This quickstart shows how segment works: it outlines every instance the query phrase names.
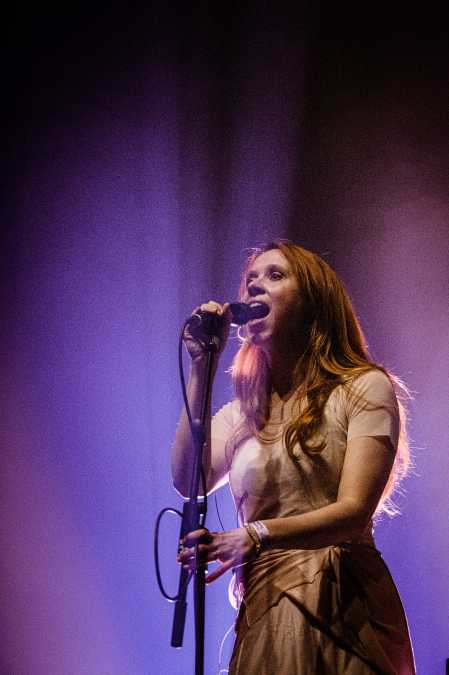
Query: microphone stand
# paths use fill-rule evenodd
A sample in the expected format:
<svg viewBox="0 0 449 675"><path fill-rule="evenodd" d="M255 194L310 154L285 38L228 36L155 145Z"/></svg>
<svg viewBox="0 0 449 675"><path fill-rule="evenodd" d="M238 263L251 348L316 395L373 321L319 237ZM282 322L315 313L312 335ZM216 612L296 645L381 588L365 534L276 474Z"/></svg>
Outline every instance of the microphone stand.
<svg viewBox="0 0 449 675"><path fill-rule="evenodd" d="M213 367L220 343L219 339L210 329L210 334L202 335L202 341L206 344L207 357L205 373L202 385L201 408L200 418L192 420L192 431L194 456L188 501L184 503L180 533L180 541L191 531L204 527L207 505L206 495L199 499L200 483L202 473L203 451L207 436L206 421L211 392ZM196 550L195 557L197 562L194 574L194 606L195 628L195 675L203 675L204 669L205 583L206 565L198 565L198 555ZM172 631L171 646L182 647L187 606L186 597L188 584L190 580L190 573L181 567Z"/></svg>

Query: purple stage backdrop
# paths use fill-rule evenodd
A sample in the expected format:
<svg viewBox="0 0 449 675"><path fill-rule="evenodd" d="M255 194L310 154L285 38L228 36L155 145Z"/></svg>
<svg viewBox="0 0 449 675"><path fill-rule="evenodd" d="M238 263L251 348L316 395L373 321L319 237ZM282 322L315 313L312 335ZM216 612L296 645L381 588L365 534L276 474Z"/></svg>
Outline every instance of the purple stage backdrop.
<svg viewBox="0 0 449 675"><path fill-rule="evenodd" d="M332 16L317 3L279 13L268 5L212 11L208 5L188 9L128 8L115 3L102 9L18 9L9 21L7 122L4 131L9 160L5 188L2 288L3 393L2 436L2 675L183 675L194 671L193 613L190 602L184 646L179 652L169 647L173 609L159 594L154 570L153 541L155 519L161 507L182 505L170 484L169 451L181 405L177 363L177 339L183 320L201 300L235 300L246 248L272 238L285 236L325 256L345 280L364 326L373 356L404 379L413 392L409 418L415 466L397 500L403 514L382 520L376 530L377 541L397 583L408 617L420 675L442 675L449 652L449 444L448 439L449 291L445 76L448 49L438 16L403 15L398 22L382 8L368 20L350 9ZM206 674L219 673L219 643L234 620L225 577L207 590ZM175 559L179 523L169 516L161 531L161 563L167 589L174 594L179 574ZM238 344L232 339L214 390L214 410L233 396L226 370ZM226 488L217 494L217 506L225 528L236 526L230 495ZM207 524L220 529L213 498ZM222 648L224 669L232 646L232 631Z"/></svg>

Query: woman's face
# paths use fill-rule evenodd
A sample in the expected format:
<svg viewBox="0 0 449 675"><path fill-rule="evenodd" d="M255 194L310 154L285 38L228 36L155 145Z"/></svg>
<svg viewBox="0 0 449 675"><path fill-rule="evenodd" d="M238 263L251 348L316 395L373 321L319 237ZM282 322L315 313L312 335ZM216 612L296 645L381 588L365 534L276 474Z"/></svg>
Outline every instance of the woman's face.
<svg viewBox="0 0 449 675"><path fill-rule="evenodd" d="M261 319L255 319L247 324L248 334L252 342L261 346L272 347L289 341L298 331L298 326L303 308L297 279L294 274L289 262L281 251L277 249L272 249L261 254L253 261L246 273L246 289L243 300L248 303L257 301L266 304L269 309L268 315Z"/></svg>

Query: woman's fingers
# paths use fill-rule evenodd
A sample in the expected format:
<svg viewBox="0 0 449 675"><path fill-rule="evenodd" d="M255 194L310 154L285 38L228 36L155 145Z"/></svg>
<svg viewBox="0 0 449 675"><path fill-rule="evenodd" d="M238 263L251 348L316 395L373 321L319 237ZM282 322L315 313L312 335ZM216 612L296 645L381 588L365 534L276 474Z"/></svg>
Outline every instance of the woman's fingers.
<svg viewBox="0 0 449 675"><path fill-rule="evenodd" d="M194 571L200 567L205 566L209 563L217 562L218 560L212 552L207 551L207 547L203 545L199 545L197 548L185 549L179 558L179 561L183 566L187 570ZM225 561L217 568L211 572L208 573L206 577L206 582L211 583L235 566L235 561L231 559Z"/></svg>
<svg viewBox="0 0 449 675"><path fill-rule="evenodd" d="M210 299L208 302L202 304L194 310L194 313L203 312L215 313L224 316L229 314L229 309L230 303L219 303Z"/></svg>
<svg viewBox="0 0 449 675"><path fill-rule="evenodd" d="M204 303L200 305L199 310L205 312L217 313L221 315L223 312L223 305L215 301L210 300L206 303Z"/></svg>
<svg viewBox="0 0 449 675"><path fill-rule="evenodd" d="M188 533L184 538L183 542L182 542L185 547L190 547L200 543L210 543L213 537L213 533L212 533L206 528L202 528Z"/></svg>
<svg viewBox="0 0 449 675"><path fill-rule="evenodd" d="M190 319L184 329L183 338L192 359L198 359L202 358L211 339L211 335L217 336L219 342L220 353L226 344L229 331L230 322L232 318L228 303L221 304L215 301L211 300L200 305L193 311Z"/></svg>
<svg viewBox="0 0 449 675"><path fill-rule="evenodd" d="M234 567L234 563L231 559L222 564L214 570L206 575L205 580L207 584L210 584Z"/></svg>
<svg viewBox="0 0 449 675"><path fill-rule="evenodd" d="M210 561L214 559L212 556L215 549L213 542L213 534L208 531L205 527L191 532L186 535L181 543L181 547L177 558L180 563L186 566L190 567Z"/></svg>
<svg viewBox="0 0 449 675"><path fill-rule="evenodd" d="M183 564L188 563L192 560L198 559L199 562L210 562L215 560L214 554L214 550L208 546L203 544L199 544L198 546L189 548L184 547L181 551L178 556L178 561Z"/></svg>
<svg viewBox="0 0 449 675"><path fill-rule="evenodd" d="M192 571L211 562L220 562L221 566L208 575L208 583L210 583L233 567L243 564L254 557L255 547L245 528L239 528L228 532L220 533L212 533L205 529L199 529L188 534L184 539L177 560L187 569Z"/></svg>

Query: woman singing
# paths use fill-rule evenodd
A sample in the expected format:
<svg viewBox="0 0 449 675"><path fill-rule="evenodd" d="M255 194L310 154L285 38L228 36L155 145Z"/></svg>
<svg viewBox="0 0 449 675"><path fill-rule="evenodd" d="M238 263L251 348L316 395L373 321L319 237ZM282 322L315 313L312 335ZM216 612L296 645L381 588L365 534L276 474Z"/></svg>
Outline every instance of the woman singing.
<svg viewBox="0 0 449 675"><path fill-rule="evenodd" d="M322 258L290 242L277 241L254 251L244 270L240 300L265 304L269 314L246 324L244 339L231 368L237 396L213 417L203 460L208 493L229 482L242 527L225 532L194 531L185 538L178 560L187 567L193 565L195 546L204 563L219 562L219 566L207 576L208 584L233 568L234 572L234 594L240 607L236 625L236 637L229 675L413 675L415 668L407 624L401 601L389 572L372 538L373 516L393 509L389 496L408 468L408 454L402 404L395 395L401 391L400 381L371 360L354 309L340 279ZM174 485L181 494L189 494L191 438L185 410L176 433L172 461ZM186 331L184 338L191 357L188 394L193 416L199 417L201 379L206 359L203 342ZM221 352L226 343L231 317L229 305L210 301L198 309L219 315Z"/></svg>

